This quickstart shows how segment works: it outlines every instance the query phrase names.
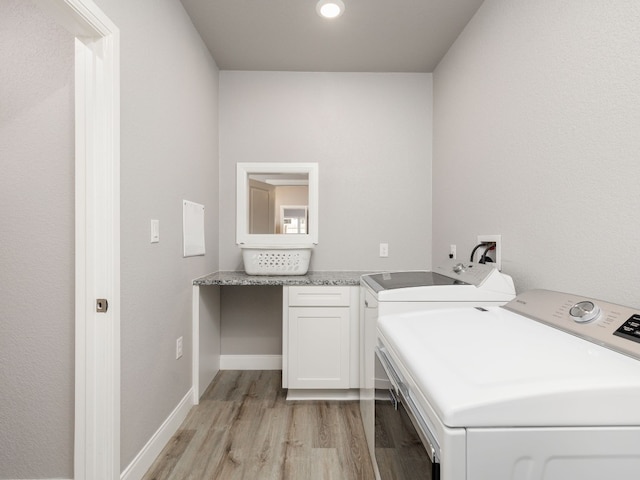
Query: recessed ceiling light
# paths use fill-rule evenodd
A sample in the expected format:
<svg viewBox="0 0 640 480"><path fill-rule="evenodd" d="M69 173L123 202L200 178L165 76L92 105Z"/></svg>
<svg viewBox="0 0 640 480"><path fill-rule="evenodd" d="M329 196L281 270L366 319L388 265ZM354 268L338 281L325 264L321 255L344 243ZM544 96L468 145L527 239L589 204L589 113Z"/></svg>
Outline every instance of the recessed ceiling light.
<svg viewBox="0 0 640 480"><path fill-rule="evenodd" d="M317 13L321 16L325 18L335 18L340 16L344 12L345 6L342 0L320 0L317 4L316 9Z"/></svg>

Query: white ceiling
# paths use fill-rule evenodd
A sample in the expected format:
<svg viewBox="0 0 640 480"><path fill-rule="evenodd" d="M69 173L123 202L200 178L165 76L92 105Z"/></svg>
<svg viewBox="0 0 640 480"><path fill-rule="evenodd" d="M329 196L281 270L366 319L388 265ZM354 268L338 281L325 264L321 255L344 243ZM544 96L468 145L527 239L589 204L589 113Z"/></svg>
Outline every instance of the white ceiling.
<svg viewBox="0 0 640 480"><path fill-rule="evenodd" d="M480 6L483 0L344 0L346 7L343 16L332 20L320 18L315 9L317 0L180 0L185 8L221 70L294 71L404 72L431 72Z"/></svg>

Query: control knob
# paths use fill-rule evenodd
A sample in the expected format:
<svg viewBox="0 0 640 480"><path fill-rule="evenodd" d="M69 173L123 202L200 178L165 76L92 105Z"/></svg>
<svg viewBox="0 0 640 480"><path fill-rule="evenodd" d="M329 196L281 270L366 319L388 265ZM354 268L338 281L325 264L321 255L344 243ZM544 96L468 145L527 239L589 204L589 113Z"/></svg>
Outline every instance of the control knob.
<svg viewBox="0 0 640 480"><path fill-rule="evenodd" d="M456 273L462 273L465 271L465 267L463 263L458 263L453 266L453 271Z"/></svg>
<svg viewBox="0 0 640 480"><path fill-rule="evenodd" d="M582 301L575 304L570 310L570 315L575 322L580 323L587 323L596 319L600 314L600 309L597 305L590 301Z"/></svg>

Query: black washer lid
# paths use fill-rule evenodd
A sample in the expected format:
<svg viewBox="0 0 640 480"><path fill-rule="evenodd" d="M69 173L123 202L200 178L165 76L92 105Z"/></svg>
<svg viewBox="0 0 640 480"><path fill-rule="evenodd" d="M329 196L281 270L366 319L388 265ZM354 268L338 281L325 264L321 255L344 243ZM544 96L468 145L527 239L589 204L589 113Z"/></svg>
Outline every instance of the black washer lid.
<svg viewBox="0 0 640 480"><path fill-rule="evenodd" d="M447 277L443 275L429 271L406 271L404 272L395 272L375 274L365 276L364 280L377 292L394 289L429 286L470 285L457 279Z"/></svg>

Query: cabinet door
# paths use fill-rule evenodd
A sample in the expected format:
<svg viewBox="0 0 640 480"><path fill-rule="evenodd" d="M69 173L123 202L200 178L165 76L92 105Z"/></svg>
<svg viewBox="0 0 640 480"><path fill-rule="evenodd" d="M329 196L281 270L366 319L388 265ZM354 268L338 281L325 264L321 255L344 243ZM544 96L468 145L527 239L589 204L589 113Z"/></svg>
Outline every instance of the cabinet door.
<svg viewBox="0 0 640 480"><path fill-rule="evenodd" d="M349 388L350 365L349 361L350 329L350 308L332 307L290 307L289 312L288 362L289 388L301 388L332 389Z"/></svg>

